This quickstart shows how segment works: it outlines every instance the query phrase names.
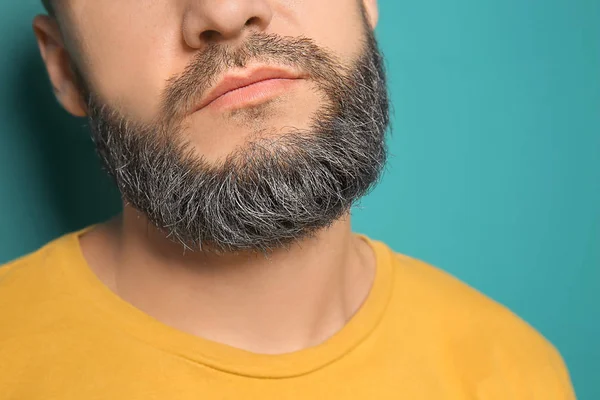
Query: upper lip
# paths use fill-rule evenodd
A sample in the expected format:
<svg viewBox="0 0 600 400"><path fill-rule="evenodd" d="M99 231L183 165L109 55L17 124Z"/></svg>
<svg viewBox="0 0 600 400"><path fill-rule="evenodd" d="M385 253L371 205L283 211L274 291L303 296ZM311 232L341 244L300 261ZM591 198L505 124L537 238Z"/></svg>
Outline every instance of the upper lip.
<svg viewBox="0 0 600 400"><path fill-rule="evenodd" d="M280 67L266 66L260 66L247 70L241 70L236 73L232 73L224 75L217 85L216 85L205 95L196 109L196 111L205 107L213 101L230 91L254 84L265 80L274 79L300 79L304 77L300 74Z"/></svg>

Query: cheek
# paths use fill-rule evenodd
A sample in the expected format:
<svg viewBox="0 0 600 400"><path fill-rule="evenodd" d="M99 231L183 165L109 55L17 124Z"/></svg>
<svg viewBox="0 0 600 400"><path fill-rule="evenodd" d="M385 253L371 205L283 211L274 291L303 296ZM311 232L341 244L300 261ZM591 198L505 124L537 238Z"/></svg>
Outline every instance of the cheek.
<svg viewBox="0 0 600 400"><path fill-rule="evenodd" d="M86 17L78 24L86 76L92 88L102 100L120 109L128 115L141 121L149 121L159 112L160 96L168 78L185 68L185 60L178 60L178 52L181 52L180 30L172 17L165 17L164 11L161 18L156 17L156 10L149 10L145 13L138 11L135 19L126 16L133 11L125 9L110 15L96 14L96 18Z"/></svg>
<svg viewBox="0 0 600 400"><path fill-rule="evenodd" d="M343 62L348 63L353 61L357 57L360 50L360 41L364 36L364 26L358 2L354 0L314 0L306 2L307 6L305 11L306 15L300 21L302 25L306 30L306 36L313 38L318 44L331 50L341 57Z"/></svg>

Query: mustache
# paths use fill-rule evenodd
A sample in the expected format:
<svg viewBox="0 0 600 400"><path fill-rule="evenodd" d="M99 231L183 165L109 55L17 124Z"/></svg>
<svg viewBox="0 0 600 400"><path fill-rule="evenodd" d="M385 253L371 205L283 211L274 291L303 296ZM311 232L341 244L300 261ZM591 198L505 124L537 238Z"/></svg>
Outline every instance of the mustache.
<svg viewBox="0 0 600 400"><path fill-rule="evenodd" d="M340 88L344 83L343 76L348 70L333 52L318 45L312 39L302 36L298 37L282 36L269 33L258 32L250 34L243 43L236 47L215 43L209 44L203 52L197 54L181 74L168 80L166 87L161 98L161 105L163 122L170 123L179 121L189 112L193 109L226 71L236 68L244 68L249 64L254 62L274 66L288 67L303 74L309 79L315 82L327 93L327 87Z"/></svg>

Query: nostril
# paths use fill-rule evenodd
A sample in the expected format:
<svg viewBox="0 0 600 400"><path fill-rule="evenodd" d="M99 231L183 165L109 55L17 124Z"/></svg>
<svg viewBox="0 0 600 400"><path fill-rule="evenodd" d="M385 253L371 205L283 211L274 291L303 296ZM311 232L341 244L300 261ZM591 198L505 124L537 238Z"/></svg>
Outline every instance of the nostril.
<svg viewBox="0 0 600 400"><path fill-rule="evenodd" d="M248 26L256 24L259 22L259 18L257 17L251 17L246 21L245 26Z"/></svg>
<svg viewBox="0 0 600 400"><path fill-rule="evenodd" d="M201 35L205 41L212 41L218 39L218 37L220 34L218 31L214 30L205 30Z"/></svg>

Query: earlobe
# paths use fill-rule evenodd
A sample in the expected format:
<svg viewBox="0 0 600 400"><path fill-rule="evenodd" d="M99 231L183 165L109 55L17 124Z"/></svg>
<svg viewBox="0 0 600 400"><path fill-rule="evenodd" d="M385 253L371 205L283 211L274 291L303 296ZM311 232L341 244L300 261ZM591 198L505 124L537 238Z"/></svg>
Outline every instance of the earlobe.
<svg viewBox="0 0 600 400"><path fill-rule="evenodd" d="M56 97L59 102L67 111L75 116L81 117L86 116L86 114L76 80L70 66L70 57L68 52L63 43L59 27L55 19L46 15L37 15L33 22L33 28L41 55L44 63Z"/></svg>
<svg viewBox="0 0 600 400"><path fill-rule="evenodd" d="M376 28L378 22L379 14L378 8L378 4L377 0L362 0L366 14L369 24L373 30Z"/></svg>

